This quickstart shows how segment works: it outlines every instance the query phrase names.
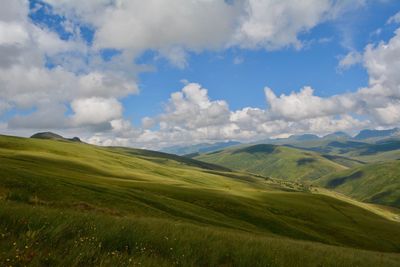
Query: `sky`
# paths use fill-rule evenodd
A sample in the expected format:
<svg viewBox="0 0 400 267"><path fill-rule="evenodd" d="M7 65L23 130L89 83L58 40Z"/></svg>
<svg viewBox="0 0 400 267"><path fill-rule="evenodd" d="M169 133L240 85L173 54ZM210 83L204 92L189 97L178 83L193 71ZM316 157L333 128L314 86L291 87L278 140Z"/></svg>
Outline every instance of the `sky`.
<svg viewBox="0 0 400 267"><path fill-rule="evenodd" d="M247 142L307 133L322 135L337 131L343 131L353 134L362 129L384 129L400 126L400 2L395 0L225 0L85 0L2 0L0 12L0 134L27 136L40 131L52 131L69 137L78 136L87 142L100 145L117 145L156 149L169 146L233 140Z"/></svg>

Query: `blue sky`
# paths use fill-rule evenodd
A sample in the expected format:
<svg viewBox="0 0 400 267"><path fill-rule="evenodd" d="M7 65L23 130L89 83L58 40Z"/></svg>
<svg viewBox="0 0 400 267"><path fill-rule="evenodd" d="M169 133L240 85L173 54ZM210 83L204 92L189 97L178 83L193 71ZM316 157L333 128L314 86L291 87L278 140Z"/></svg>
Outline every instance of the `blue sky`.
<svg viewBox="0 0 400 267"><path fill-rule="evenodd" d="M271 0L256 1L246 0L224 2L198 0L188 4L183 1L175 0L168 4L154 0L159 9L150 9L141 1L120 1L120 6L113 1L63 1L19 0L13 3L9 0L5 9L16 13L12 19L0 13L4 33L0 45L0 49L15 49L18 58L37 58L31 62L22 59L4 67L4 78L17 68L29 73L35 71L48 78L49 82L30 81L37 89L11 81L3 79L5 90L1 96L0 117L5 132L24 135L31 131L53 129L69 134L76 133L95 143L111 144L118 141L128 145L155 146L184 142L232 140L249 141L262 138L308 132L322 135L331 130L343 130L353 132L365 127L382 128L397 126L397 97L381 93L380 97L390 99L389 104L371 102L359 88L366 88L372 92L379 90L398 90L390 87L397 83L396 78L377 84L370 80L391 76L375 68L377 60L380 65L397 63L387 62L384 45L397 38L396 32L400 19L387 21L400 11L400 1L355 1L351 3L339 0L305 1L299 4L290 0L278 2ZM192 112L192 117L199 113L199 124L194 124L183 116ZM356 59L342 65L345 56ZM274 94L267 97L265 87L269 87ZM316 105L315 115L310 109L311 105ZM48 118L41 118L42 114L53 114ZM389 118L384 117L394 112L396 116ZM284 10L281 15L276 15L276 10ZM209 125L204 125L203 120L212 121ZM215 114L210 114L210 108L215 108ZM308 85L313 91L303 90ZM150 15L139 13L142 9ZM354 101L361 96L362 102ZM177 99L171 97L175 92Z"/></svg>

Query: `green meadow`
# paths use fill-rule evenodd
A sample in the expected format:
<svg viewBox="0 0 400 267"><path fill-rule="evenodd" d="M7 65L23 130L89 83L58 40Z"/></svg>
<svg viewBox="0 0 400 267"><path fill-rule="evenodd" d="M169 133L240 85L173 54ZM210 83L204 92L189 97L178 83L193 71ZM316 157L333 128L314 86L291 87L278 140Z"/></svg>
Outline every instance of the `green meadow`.
<svg viewBox="0 0 400 267"><path fill-rule="evenodd" d="M99 147L77 142L58 140L43 140L0 136L0 266L397 266L400 261L400 224L353 203L327 194L315 194L301 183L269 178L275 175L256 175L246 172L232 171L227 167L219 167L217 162L206 163L195 160L152 151L114 147ZM322 157L311 155L330 168L346 169Z"/></svg>

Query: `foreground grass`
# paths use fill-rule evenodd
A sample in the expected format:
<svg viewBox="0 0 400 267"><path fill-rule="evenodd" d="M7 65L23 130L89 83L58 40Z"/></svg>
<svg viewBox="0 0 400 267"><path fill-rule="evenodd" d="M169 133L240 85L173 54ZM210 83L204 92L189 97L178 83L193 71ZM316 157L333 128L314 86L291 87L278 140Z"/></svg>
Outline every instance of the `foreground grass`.
<svg viewBox="0 0 400 267"><path fill-rule="evenodd" d="M178 221L143 217L130 217L124 218L98 214L67 211L7 202L1 202L0 207L0 265L5 266L178 266L398 266L400 255L337 247L308 242L262 236L219 228L202 227Z"/></svg>

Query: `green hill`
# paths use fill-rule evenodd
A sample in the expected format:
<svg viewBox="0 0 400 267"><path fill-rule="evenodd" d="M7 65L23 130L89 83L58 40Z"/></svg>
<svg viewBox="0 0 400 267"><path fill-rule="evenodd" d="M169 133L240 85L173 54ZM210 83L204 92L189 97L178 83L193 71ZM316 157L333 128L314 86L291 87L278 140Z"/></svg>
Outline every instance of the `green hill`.
<svg viewBox="0 0 400 267"><path fill-rule="evenodd" d="M31 136L31 138L38 139L45 139L63 141L68 141L81 142L81 140L77 137L69 138L65 138L57 134L50 132L39 132L41 133L37 133Z"/></svg>
<svg viewBox="0 0 400 267"><path fill-rule="evenodd" d="M375 143L369 144L364 145L354 149L350 149L346 154L347 156L367 162L380 162L389 160L393 160L400 159L400 139L387 139Z"/></svg>
<svg viewBox="0 0 400 267"><path fill-rule="evenodd" d="M356 205L329 196L310 193L299 185L258 177L245 173L232 172L225 169L176 156L151 151L123 148L104 148L76 142L32 139L0 136L0 265L7 266L186 266L372 266L396 266L400 260L400 223L386 219Z"/></svg>
<svg viewBox="0 0 400 267"><path fill-rule="evenodd" d="M332 189L345 194L362 201L380 204L389 205L396 207L400 207L400 161L396 160L368 165L333 174L320 179L317 183L327 188Z"/></svg>
<svg viewBox="0 0 400 267"><path fill-rule="evenodd" d="M246 171L257 174L277 178L292 180L313 180L323 176L329 173L347 169L344 165L338 163L326 157L324 157L314 152L301 150L294 148L283 146L279 146L267 144L260 144L258 145L244 146L237 148L230 148L215 152L203 154L194 157L195 159L220 165L233 169L241 171Z"/></svg>

